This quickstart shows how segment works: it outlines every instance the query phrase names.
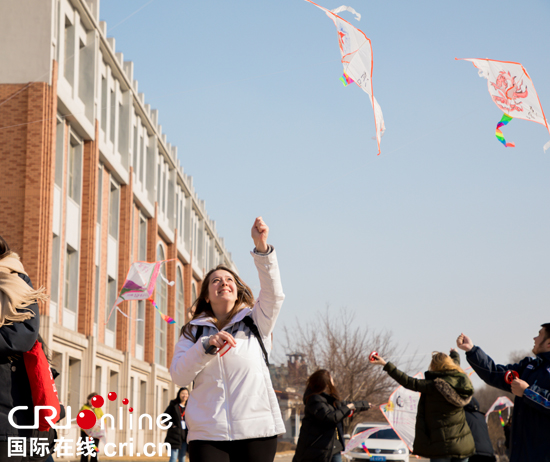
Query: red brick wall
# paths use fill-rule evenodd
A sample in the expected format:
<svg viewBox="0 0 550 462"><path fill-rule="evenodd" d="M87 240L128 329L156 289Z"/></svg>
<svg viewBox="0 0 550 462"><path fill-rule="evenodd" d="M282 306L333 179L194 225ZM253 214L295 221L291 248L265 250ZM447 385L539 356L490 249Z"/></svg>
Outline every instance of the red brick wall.
<svg viewBox="0 0 550 462"><path fill-rule="evenodd" d="M19 255L35 287L45 287L48 291L51 279L50 271L52 230L54 165L53 158L55 150L55 117L57 110L56 85L51 86L42 82L34 82L27 85L0 84L0 203L0 234ZM40 305L40 313L48 313L49 303ZM53 83L57 81L57 66L54 60L53 75Z"/></svg>
<svg viewBox="0 0 550 462"><path fill-rule="evenodd" d="M98 174L99 150L97 141L85 141L83 152L83 160L81 214L81 238L79 255L80 261L78 327L78 331L87 336L92 335L93 329L95 302L95 261L96 239ZM98 140L99 128L96 120L95 139Z"/></svg>

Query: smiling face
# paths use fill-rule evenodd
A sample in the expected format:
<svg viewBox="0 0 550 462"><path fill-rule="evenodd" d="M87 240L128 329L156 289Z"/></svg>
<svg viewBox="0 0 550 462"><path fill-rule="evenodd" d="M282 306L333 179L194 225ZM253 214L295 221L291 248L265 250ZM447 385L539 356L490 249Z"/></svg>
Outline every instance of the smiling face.
<svg viewBox="0 0 550 462"><path fill-rule="evenodd" d="M535 355L546 352L550 351L550 338L546 338L546 334L545 327L542 327L539 331L538 336L534 337L534 346L532 351Z"/></svg>
<svg viewBox="0 0 550 462"><path fill-rule="evenodd" d="M223 270L216 270L211 274L209 281L207 302L211 304L211 305L215 312L217 307L227 307L229 312L233 307L238 297L237 287L233 275L227 271Z"/></svg>
<svg viewBox="0 0 550 462"><path fill-rule="evenodd" d="M188 390L183 389L179 394L179 399L181 404L185 404L188 399L189 395L189 394Z"/></svg>

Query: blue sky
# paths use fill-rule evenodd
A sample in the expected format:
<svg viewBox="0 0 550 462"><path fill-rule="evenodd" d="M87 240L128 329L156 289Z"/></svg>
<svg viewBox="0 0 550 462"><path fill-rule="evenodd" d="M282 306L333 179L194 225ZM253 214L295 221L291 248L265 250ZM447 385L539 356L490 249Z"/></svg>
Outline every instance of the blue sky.
<svg viewBox="0 0 550 462"><path fill-rule="evenodd" d="M341 15L371 38L374 58L373 91L382 109L387 130L377 157L372 107L367 96L355 84L345 88L338 79L342 74L336 29L324 12L301 0L253 1L101 0L100 14L124 59L135 62L134 74L147 103L159 110L159 120L189 174L243 276L257 292L258 282L250 255L250 225L261 214L271 228L270 241L277 247L286 297L274 339L282 339L282 326L312 319L328 305L337 312L342 306L354 311L358 323L380 331L392 331L400 344L423 353L449 349L462 331L501 363L515 350L530 350L541 323L550 322L549 157L541 148L550 138L543 125L516 119L502 130L507 140L515 142L517 148L505 148L494 138L495 127L502 113L490 99L486 80L479 77L473 65L453 58L485 58L521 62L531 76L542 105L550 117L550 64L547 41L550 4L546 1L408 1L327 0L319 4L330 9L346 4L363 14L359 23L348 12Z"/></svg>

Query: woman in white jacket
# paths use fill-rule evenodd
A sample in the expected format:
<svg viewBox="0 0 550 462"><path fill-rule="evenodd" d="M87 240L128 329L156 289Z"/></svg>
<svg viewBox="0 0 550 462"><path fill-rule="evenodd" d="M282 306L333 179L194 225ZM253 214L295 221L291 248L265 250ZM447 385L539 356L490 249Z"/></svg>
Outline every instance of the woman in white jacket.
<svg viewBox="0 0 550 462"><path fill-rule="evenodd" d="M273 461L276 452L277 435L286 432L271 381L267 364L267 353L271 348L271 335L284 298L275 251L267 242L269 229L260 216L255 221L251 232L255 247L252 253L259 274L261 290L258 299L255 303L250 288L231 270L220 265L205 276L199 296L196 301L192 320L182 328L182 334L177 344L170 369L173 381L181 387L195 381L189 398L186 414L190 462L256 462ZM254 335L255 327L250 325L250 318L258 329Z"/></svg>

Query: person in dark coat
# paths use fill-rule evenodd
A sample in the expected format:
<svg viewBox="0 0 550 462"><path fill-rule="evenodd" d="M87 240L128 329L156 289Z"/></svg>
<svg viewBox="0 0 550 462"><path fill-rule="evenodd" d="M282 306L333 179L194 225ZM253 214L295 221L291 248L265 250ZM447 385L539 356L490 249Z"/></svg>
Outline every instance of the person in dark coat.
<svg viewBox="0 0 550 462"><path fill-rule="evenodd" d="M467 422L474 438L476 453L470 457L469 462L495 462L496 460L492 443L489 434L488 428L484 414L479 411L479 403L475 397L472 397L471 402L464 407Z"/></svg>
<svg viewBox="0 0 550 462"><path fill-rule="evenodd" d="M8 418L9 413L15 406L27 406L28 410L20 410L14 414L13 419L17 425L34 425L34 412L30 385L22 355L33 347L38 337L40 320L37 300L46 300L43 289L34 290L30 280L17 254L11 251L5 240L0 236L0 393L0 460L9 460L13 462L20 462L21 456L12 456L8 459L8 437L19 437L28 438L33 430L27 429L18 429L10 425Z"/></svg>
<svg viewBox="0 0 550 462"><path fill-rule="evenodd" d="M466 352L466 357L468 362L483 381L490 385L515 395L511 433L511 462L535 461L540 462L550 462L550 440L549 436L550 422L550 322L541 326L538 336L534 337L533 357L526 357L517 364L503 365L496 365L492 359L480 348L474 345L471 339L462 333L457 339L457 346ZM513 380L511 384L506 383L505 377L506 371L515 371L520 376Z"/></svg>
<svg viewBox="0 0 550 462"><path fill-rule="evenodd" d="M383 365L386 372L403 387L421 393L418 403L413 450L414 455L429 458L434 461L466 462L475 452L475 443L471 432L466 421L464 407L469 403L474 391L472 384L468 377L456 362L457 352L452 350L451 356L438 352L433 354L429 369L425 374L425 379L418 379L411 377L397 369L391 362L387 362L378 355L374 356L373 364Z"/></svg>
<svg viewBox="0 0 550 462"><path fill-rule="evenodd" d="M359 401L347 403L341 402L330 373L326 370L318 370L309 377L304 395L305 411L293 462L341 462L341 452L345 447L343 436L343 419L348 416L354 411L361 412L370 408L370 403L363 401Z"/></svg>
<svg viewBox="0 0 550 462"><path fill-rule="evenodd" d="M180 388L175 399L171 400L169 405L164 412L170 416L172 425L168 430L166 435L165 442L171 444L171 451L170 462L184 462L187 451L187 429L185 421L185 412L187 401L189 397L189 390L186 388Z"/></svg>

